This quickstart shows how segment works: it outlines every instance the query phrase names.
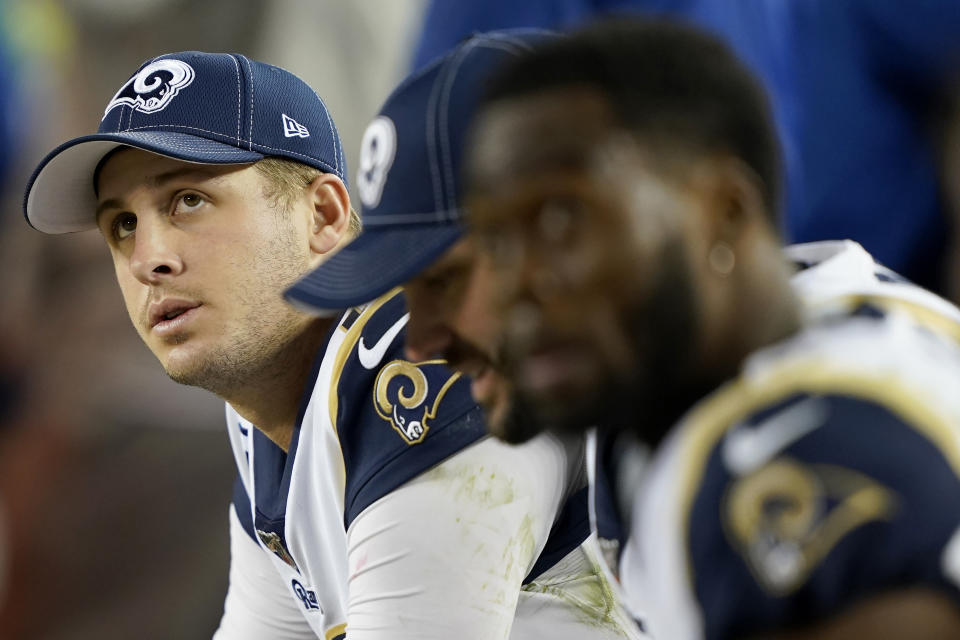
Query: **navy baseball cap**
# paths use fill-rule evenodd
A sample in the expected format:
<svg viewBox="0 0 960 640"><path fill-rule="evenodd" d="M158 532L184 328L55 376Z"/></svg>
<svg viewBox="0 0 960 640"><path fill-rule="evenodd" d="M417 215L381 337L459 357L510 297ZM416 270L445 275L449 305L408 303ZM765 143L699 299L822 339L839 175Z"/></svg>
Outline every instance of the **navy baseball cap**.
<svg viewBox="0 0 960 640"><path fill-rule="evenodd" d="M458 204L460 193L460 162L468 127L482 96L487 78L503 63L522 54L554 34L544 30L516 29L473 35L455 49L407 78L390 96L363 136L356 185L362 205L363 233L286 291L286 298L295 305L318 312L343 309L365 303L412 278L444 253L464 232L464 220Z"/></svg>
<svg viewBox="0 0 960 640"><path fill-rule="evenodd" d="M96 134L79 137L57 147L43 159L28 182L23 209L29 225L45 233L61 233L94 229L97 201L94 182L97 167L108 153L120 146L133 147L184 161L208 164L247 164L273 155L288 158L338 176L346 184L347 171L340 137L324 103L312 88L288 71L235 54L189 51L159 56L143 63L109 101Z"/></svg>

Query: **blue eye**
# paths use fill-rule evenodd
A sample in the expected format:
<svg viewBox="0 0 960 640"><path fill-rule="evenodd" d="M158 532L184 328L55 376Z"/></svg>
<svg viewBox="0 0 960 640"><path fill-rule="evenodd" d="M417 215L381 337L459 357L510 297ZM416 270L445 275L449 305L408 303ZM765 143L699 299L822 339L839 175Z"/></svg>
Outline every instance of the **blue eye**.
<svg viewBox="0 0 960 640"><path fill-rule="evenodd" d="M137 225L137 217L131 213L123 213L115 217L112 224L112 229L114 237L118 240L123 240L135 232Z"/></svg>

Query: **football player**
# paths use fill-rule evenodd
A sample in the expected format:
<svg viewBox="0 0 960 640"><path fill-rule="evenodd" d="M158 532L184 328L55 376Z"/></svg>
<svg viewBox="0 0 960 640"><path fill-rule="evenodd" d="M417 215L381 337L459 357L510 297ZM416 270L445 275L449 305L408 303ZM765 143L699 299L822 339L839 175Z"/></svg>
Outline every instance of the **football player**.
<svg viewBox="0 0 960 640"><path fill-rule="evenodd" d="M525 29L477 35L403 81L387 99L362 138L357 187L362 205L363 233L286 292L293 304L319 313L366 303L402 284L410 313L405 335L407 355L414 363L449 358L463 370L468 359L479 364L484 356L450 332L448 323L458 309L464 275L471 270L473 252L458 205L460 197L460 159L468 124L487 79L499 64L557 35ZM615 637L636 637L641 634L611 594L613 587L603 571L595 540L588 537L586 470L582 437L563 437L562 442L571 464L561 483L565 499L550 537L550 558L565 558L554 569L526 583L517 611L532 605L549 624L539 629L544 636L611 634ZM510 404L501 378L479 375L469 381L475 393L487 386L505 402L486 403L488 424L499 424L498 412ZM532 446L554 436L531 434L525 438ZM543 597L544 592L558 596L552 599ZM582 603L571 609L570 602Z"/></svg>
<svg viewBox="0 0 960 640"><path fill-rule="evenodd" d="M146 61L109 101L97 133L63 143L41 162L26 188L25 214L31 226L51 234L99 228L111 253L122 295L135 328L173 380L207 389L226 400L227 429L239 472L231 510L231 581L217 640L327 638L458 638L623 637L609 590L580 546L587 535L580 449L556 438L543 438L522 447L509 447L485 436L484 419L461 376L435 360L410 362L401 351L407 315L402 297L392 290L363 306L318 318L293 309L280 296L282 289L331 255L357 233L358 221L350 206L342 148L333 120L315 91L287 71L234 54L183 52ZM517 47L497 38L478 38L469 45L474 65L488 65Z"/></svg>
<svg viewBox="0 0 960 640"><path fill-rule="evenodd" d="M960 316L955 308L877 265L854 243L796 246L785 256L777 236L778 161L766 100L754 79L724 45L686 26L622 21L593 26L511 61L492 83L467 147L467 208L480 254L461 308L488 308L501 325L486 350L498 358L524 409L545 427L576 432L600 424L592 502L596 527L620 539L613 552L630 605L661 638L960 638ZM473 321L464 317L458 327L466 333Z"/></svg>

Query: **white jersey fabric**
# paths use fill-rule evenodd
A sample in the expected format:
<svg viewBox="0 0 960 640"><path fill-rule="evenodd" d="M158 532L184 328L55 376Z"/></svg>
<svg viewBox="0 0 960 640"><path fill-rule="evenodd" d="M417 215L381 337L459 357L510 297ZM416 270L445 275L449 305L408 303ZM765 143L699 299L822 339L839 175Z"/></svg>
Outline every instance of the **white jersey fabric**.
<svg viewBox="0 0 960 640"><path fill-rule="evenodd" d="M227 406L227 424L239 476L230 515L231 545L230 584L217 640L384 638L400 639L601 638L641 637L616 601L598 566L594 540L588 537L584 463L581 443L543 435L519 447L484 438L482 416L469 397L469 385L439 362L411 363L402 359L403 297L393 292L366 307L343 314L322 350L287 455Z"/></svg>
<svg viewBox="0 0 960 640"><path fill-rule="evenodd" d="M810 309L805 326L797 335L750 355L738 376L692 408L651 455L642 445L618 443L617 457L626 464L609 464L600 451L591 471L593 526L603 532L608 513L597 504L620 509L619 575L629 609L644 621L653 637L677 640L759 637L770 630L814 623L874 595L913 584L940 591L960 602L960 372L960 310L877 264L856 242L834 242L792 246L785 251L800 269L792 282ZM612 498L601 489L612 487Z"/></svg>

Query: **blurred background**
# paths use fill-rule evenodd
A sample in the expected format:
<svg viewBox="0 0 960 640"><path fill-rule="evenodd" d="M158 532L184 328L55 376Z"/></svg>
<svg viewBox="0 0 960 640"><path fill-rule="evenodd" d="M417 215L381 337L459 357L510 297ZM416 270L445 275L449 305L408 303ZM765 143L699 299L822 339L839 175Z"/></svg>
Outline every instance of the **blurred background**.
<svg viewBox="0 0 960 640"><path fill-rule="evenodd" d="M473 31L516 26L566 27L610 11L637 10L695 22L725 38L758 73L768 90L782 141L787 178L783 225L787 241L853 237L889 266L943 294L959 298L960 112L956 79L960 70L960 1L945 0L613 0L0 0L0 394L0 639L209 638L221 615L228 565L227 512L235 469L222 425L223 404L210 395L169 382L128 321L105 247L96 232L49 237L31 230L22 219L23 186L40 157L64 140L95 131L107 101L143 60L166 52L190 49L239 52L297 73L323 96L338 125L353 174L361 132L391 89L407 72L444 51Z"/></svg>

